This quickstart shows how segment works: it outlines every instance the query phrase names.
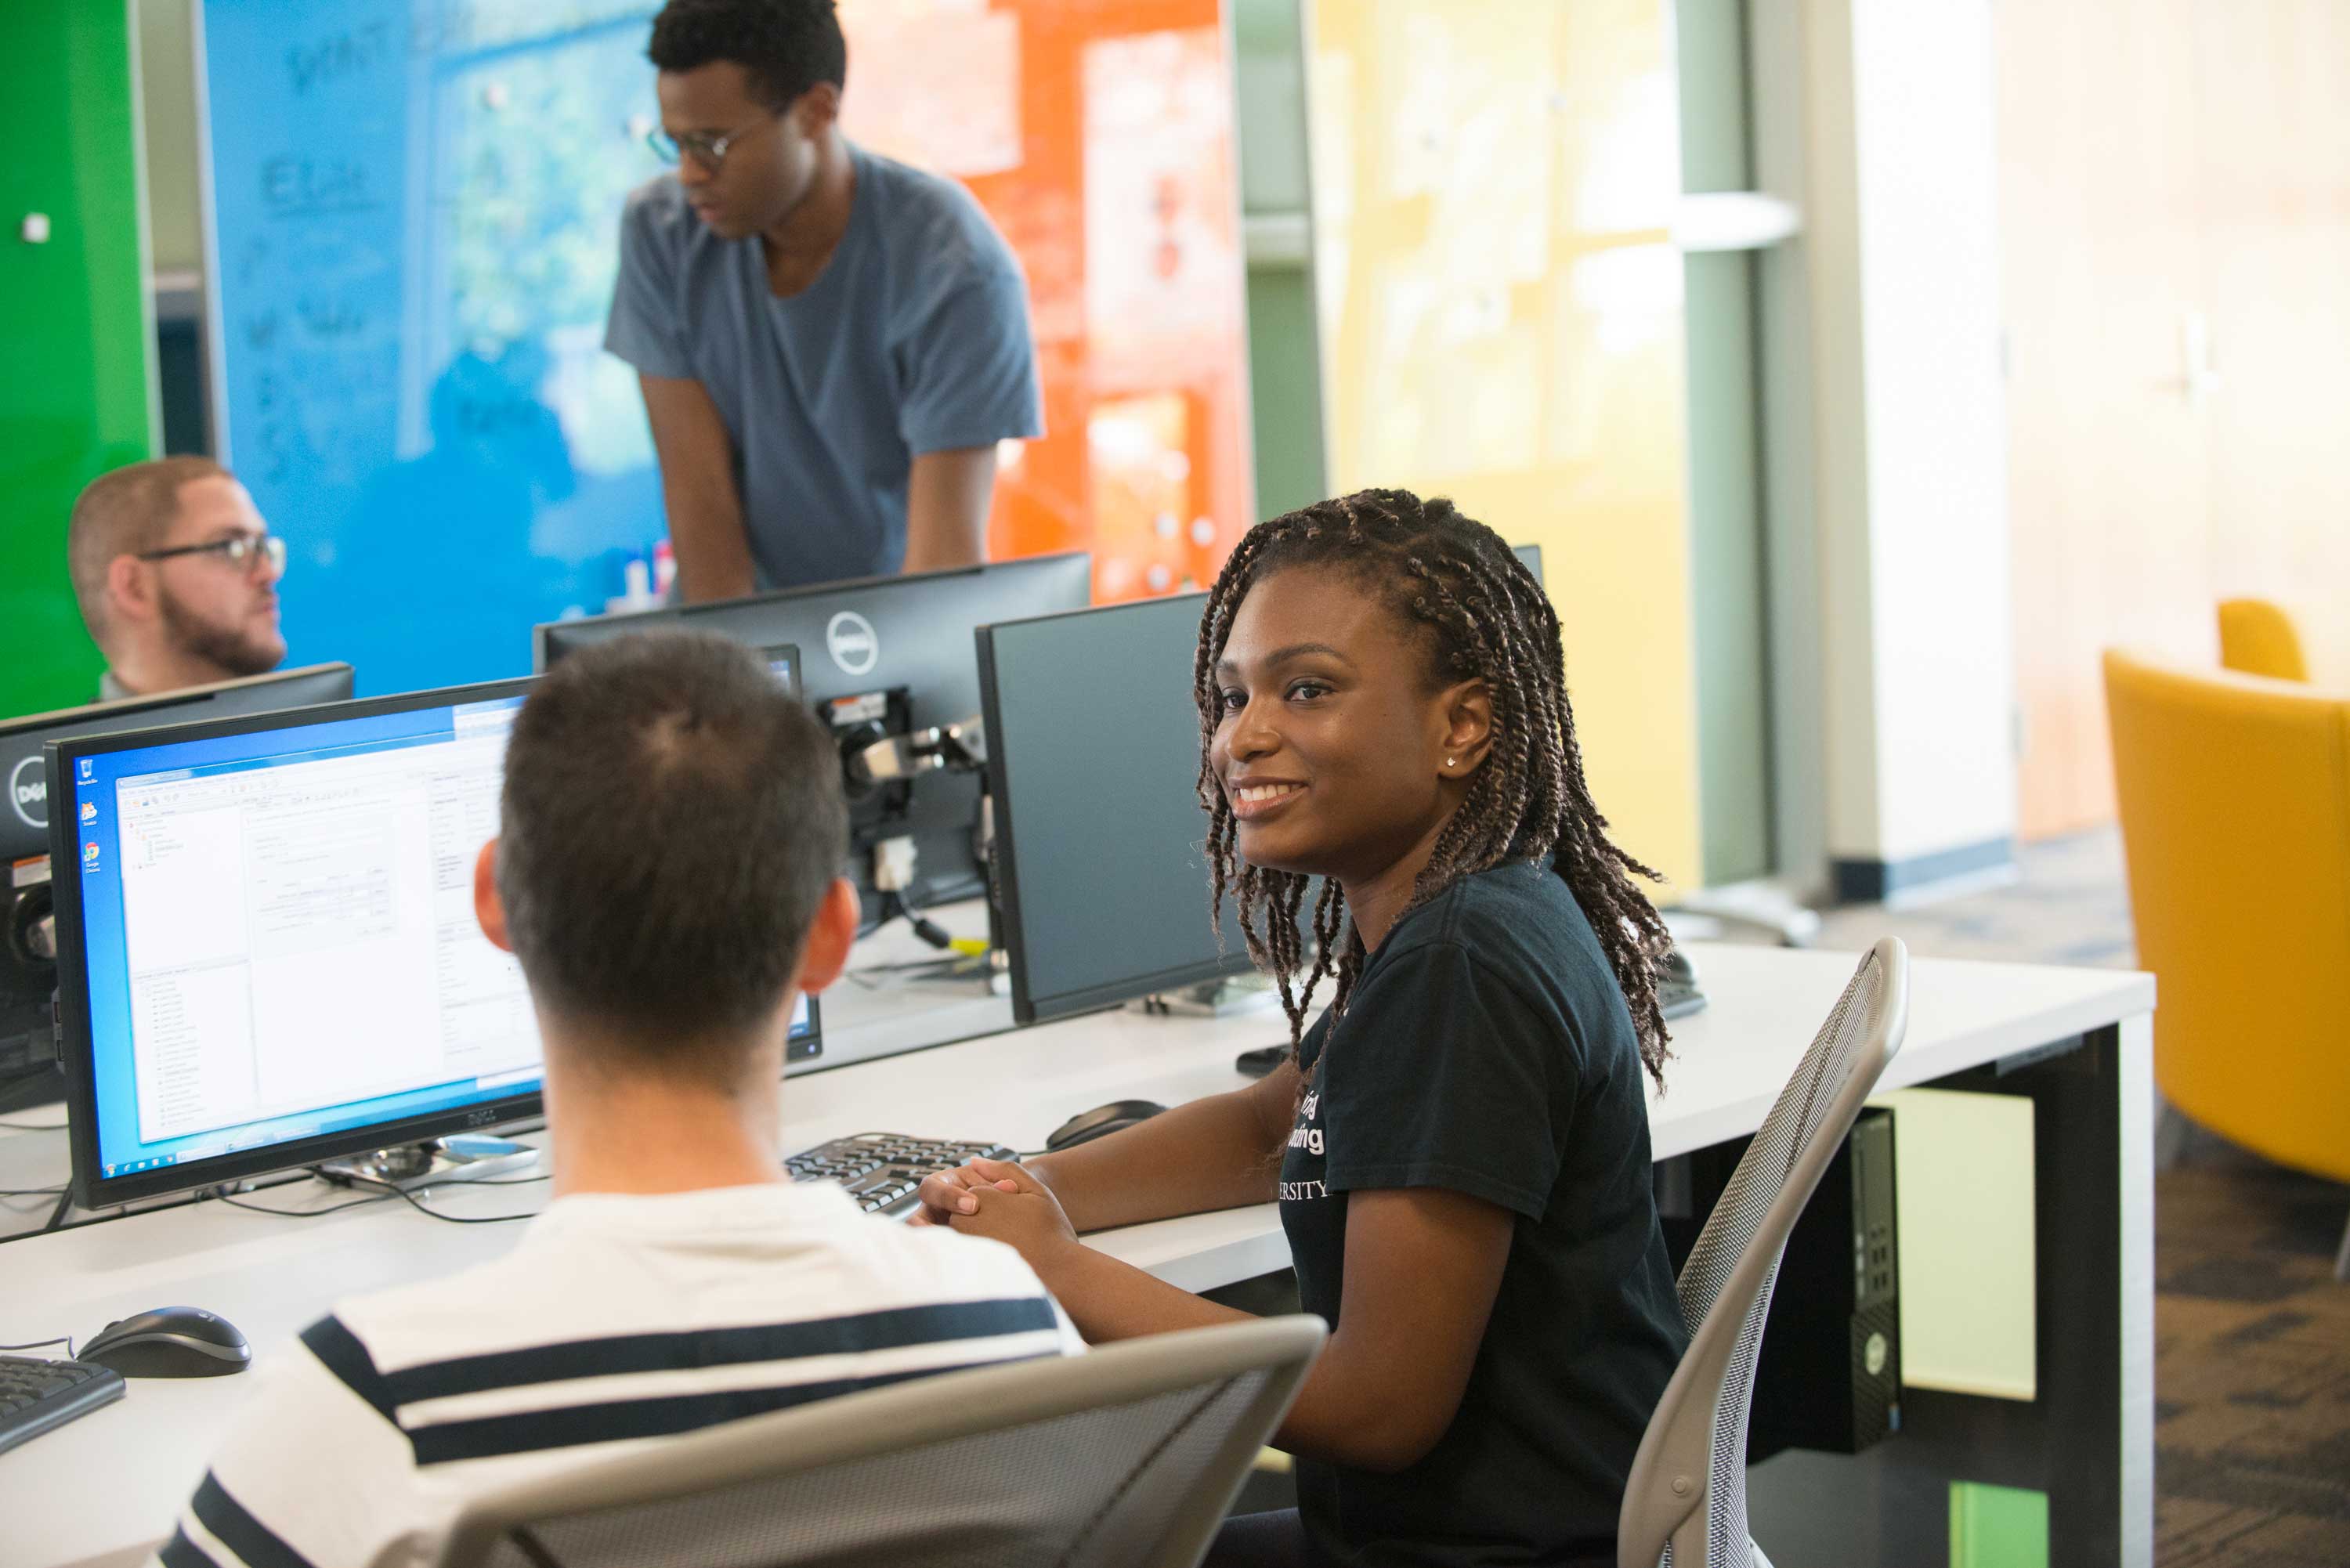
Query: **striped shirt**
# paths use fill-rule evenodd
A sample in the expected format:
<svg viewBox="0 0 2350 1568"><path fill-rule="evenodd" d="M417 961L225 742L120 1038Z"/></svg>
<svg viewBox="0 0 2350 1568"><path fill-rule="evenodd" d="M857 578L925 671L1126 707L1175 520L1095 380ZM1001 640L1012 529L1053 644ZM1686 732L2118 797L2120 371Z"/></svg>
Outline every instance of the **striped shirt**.
<svg viewBox="0 0 2350 1568"><path fill-rule="evenodd" d="M556 1199L506 1257L452 1277L345 1302L255 1372L261 1382L158 1558L165 1568L418 1568L433 1563L449 1523L468 1499L563 1468L606 1459L671 1434L974 1365L1078 1352L1083 1343L1028 1267L1012 1249L935 1228L911 1229L866 1217L834 1186L776 1184L657 1196L578 1195Z"/></svg>

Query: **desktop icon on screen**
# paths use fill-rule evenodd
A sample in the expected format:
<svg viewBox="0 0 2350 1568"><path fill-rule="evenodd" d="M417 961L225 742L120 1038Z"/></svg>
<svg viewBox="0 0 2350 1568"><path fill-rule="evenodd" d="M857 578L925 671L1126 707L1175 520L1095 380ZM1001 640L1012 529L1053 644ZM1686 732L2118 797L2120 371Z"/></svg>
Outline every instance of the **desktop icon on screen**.
<svg viewBox="0 0 2350 1568"><path fill-rule="evenodd" d="M98 815L98 808L95 803L84 803L80 811L81 821L86 824L94 823Z"/></svg>
<svg viewBox="0 0 2350 1568"><path fill-rule="evenodd" d="M83 861L86 867L95 865L100 857L100 845L96 841L88 841L83 847Z"/></svg>
<svg viewBox="0 0 2350 1568"><path fill-rule="evenodd" d="M79 761L79 778L86 783L93 778L94 763L92 759L85 758Z"/></svg>

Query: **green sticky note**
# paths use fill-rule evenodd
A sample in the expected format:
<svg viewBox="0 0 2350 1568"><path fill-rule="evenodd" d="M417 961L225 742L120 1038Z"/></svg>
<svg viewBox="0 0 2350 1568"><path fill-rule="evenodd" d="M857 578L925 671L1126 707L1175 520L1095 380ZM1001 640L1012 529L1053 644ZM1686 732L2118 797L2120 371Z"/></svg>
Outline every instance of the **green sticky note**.
<svg viewBox="0 0 2350 1568"><path fill-rule="evenodd" d="M1955 1480L1950 1486L1950 1568L2049 1568L2048 1499L2038 1491Z"/></svg>

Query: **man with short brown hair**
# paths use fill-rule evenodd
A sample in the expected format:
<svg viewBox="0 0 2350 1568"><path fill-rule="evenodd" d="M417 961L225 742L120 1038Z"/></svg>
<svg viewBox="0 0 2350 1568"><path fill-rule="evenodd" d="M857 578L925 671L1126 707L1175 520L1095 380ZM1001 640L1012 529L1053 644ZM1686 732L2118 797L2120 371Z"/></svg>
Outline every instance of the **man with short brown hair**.
<svg viewBox="0 0 2350 1568"><path fill-rule="evenodd" d="M507 738L498 836L475 857L473 903L484 934L517 958L540 1028L551 1201L511 1248L457 1275L345 1297L292 1343L256 1355L257 1383L159 1558L160 1568L413 1567L436 1562L451 1522L470 1500L719 1424L971 1366L1080 1352L1084 1344L1018 1253L998 1242L868 1217L837 1184L794 1182L784 1168L784 1063L795 1005L841 974L858 923L855 890L837 876L849 829L837 752L827 729L748 649L703 633L616 638L562 660L536 683ZM699 1561L685 1540L666 1543L661 1562Z"/></svg>
<svg viewBox="0 0 2350 1568"><path fill-rule="evenodd" d="M76 501L69 525L68 565L81 615L109 667L100 680L102 699L151 695L274 670L286 656L276 587L285 569L285 543L270 534L242 483L208 457L179 456L130 464L94 480Z"/></svg>

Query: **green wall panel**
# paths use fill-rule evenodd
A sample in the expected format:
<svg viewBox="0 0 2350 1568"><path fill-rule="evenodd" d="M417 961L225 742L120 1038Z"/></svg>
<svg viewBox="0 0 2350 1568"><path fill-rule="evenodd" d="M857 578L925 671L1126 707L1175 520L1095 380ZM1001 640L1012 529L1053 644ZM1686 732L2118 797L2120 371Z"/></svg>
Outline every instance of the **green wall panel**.
<svg viewBox="0 0 2350 1568"><path fill-rule="evenodd" d="M1271 517L1311 504L1329 494L1324 461L1320 379L1314 298L1306 269L1251 266L1248 277L1247 302L1250 343L1257 510L1261 517Z"/></svg>
<svg viewBox="0 0 2350 1568"><path fill-rule="evenodd" d="M1773 869L1768 667L1752 255L1742 252L1690 254L1684 260L1688 327L1691 575L1698 680L1700 823L1705 881L1714 887L1764 876Z"/></svg>
<svg viewBox="0 0 2350 1568"><path fill-rule="evenodd" d="M101 663L80 622L65 565L65 535L72 499L93 476L153 452L153 354L146 308L132 43L127 6L106 0L45 0L36 4L0 4L0 144L17 151L0 160L0 334L7 344L7 373L0 376L0 716L77 703L93 697ZM52 229L47 244L28 243L21 228L28 213L46 214Z"/></svg>
<svg viewBox="0 0 2350 1568"><path fill-rule="evenodd" d="M1257 516L1269 518L1327 495L1318 329L1309 266L1305 254L1265 255L1251 255L1246 281ZM1240 165L1243 210L1252 218L1284 221L1302 234L1308 221L1310 173L1305 98L1305 79L1298 0L1240 0L1229 9L1234 31Z"/></svg>
<svg viewBox="0 0 2350 1568"><path fill-rule="evenodd" d="M1769 677L1753 255L1743 252L1690 254L1685 260L1692 602L1698 694L1700 808L1704 881L1716 886L1762 877L1773 870ZM1679 0L1676 8L1683 190L1692 193L1752 188L1743 5L1737 0Z"/></svg>
<svg viewBox="0 0 2350 1568"><path fill-rule="evenodd" d="M1675 12L1683 189L1690 192L1740 192L1753 189L1749 130L1751 119L1743 0L1677 0Z"/></svg>
<svg viewBox="0 0 2350 1568"><path fill-rule="evenodd" d="M200 269L203 265L199 193L198 137L192 16L194 0L136 0L141 106L145 122L143 150L147 161L148 215L152 265L158 272Z"/></svg>

